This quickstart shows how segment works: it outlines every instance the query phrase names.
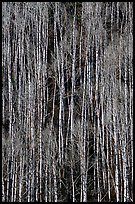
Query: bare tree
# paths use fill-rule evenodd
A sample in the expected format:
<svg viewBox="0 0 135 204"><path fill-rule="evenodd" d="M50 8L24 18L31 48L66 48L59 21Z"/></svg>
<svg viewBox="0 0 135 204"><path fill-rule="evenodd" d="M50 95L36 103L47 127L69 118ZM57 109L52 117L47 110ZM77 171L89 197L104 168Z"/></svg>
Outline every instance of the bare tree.
<svg viewBox="0 0 135 204"><path fill-rule="evenodd" d="M133 201L133 62L133 2L127 2L7 2L2 2L2 9L2 111L2 202L59 202L64 202L111 201L124 202Z"/></svg>

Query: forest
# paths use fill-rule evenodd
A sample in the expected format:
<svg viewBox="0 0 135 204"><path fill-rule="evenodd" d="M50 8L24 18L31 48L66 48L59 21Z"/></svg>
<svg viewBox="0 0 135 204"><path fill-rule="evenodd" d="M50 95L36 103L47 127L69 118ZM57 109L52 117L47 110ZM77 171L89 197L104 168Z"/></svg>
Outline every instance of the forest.
<svg viewBox="0 0 135 204"><path fill-rule="evenodd" d="M133 2L2 2L2 202L133 202Z"/></svg>

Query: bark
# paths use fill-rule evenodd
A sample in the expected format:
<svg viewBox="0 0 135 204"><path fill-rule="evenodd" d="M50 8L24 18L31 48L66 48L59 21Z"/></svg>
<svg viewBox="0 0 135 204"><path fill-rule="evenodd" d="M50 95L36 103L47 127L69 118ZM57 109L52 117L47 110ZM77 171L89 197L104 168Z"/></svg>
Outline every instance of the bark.
<svg viewBox="0 0 135 204"><path fill-rule="evenodd" d="M133 2L127 2L6 2L2 2L2 9L2 122L2 202L9 202L74 202L107 202L126 202L133 201Z"/></svg>

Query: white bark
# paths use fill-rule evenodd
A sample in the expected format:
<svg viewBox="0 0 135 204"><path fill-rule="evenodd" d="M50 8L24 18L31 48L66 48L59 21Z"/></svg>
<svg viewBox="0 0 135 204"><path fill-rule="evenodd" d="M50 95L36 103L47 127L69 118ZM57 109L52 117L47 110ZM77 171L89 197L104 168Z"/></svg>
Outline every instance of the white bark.
<svg viewBox="0 0 135 204"><path fill-rule="evenodd" d="M133 2L74 2L2 2L2 103L3 107L2 122L2 202L6 202L63 201L83 202L90 201L114 201L125 202L133 200L133 62ZM63 168L64 174L60 173Z"/></svg>

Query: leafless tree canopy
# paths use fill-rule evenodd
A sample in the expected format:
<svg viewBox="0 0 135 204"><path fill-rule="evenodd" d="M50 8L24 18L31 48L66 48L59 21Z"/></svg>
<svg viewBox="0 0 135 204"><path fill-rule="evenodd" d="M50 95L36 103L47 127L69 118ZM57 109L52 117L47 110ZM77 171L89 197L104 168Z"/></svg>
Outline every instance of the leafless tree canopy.
<svg viewBox="0 0 135 204"><path fill-rule="evenodd" d="M101 202L105 201L114 202L133 202L133 196L133 2L2 2L2 9L2 130L2 202L9 202L88 202Z"/></svg>

